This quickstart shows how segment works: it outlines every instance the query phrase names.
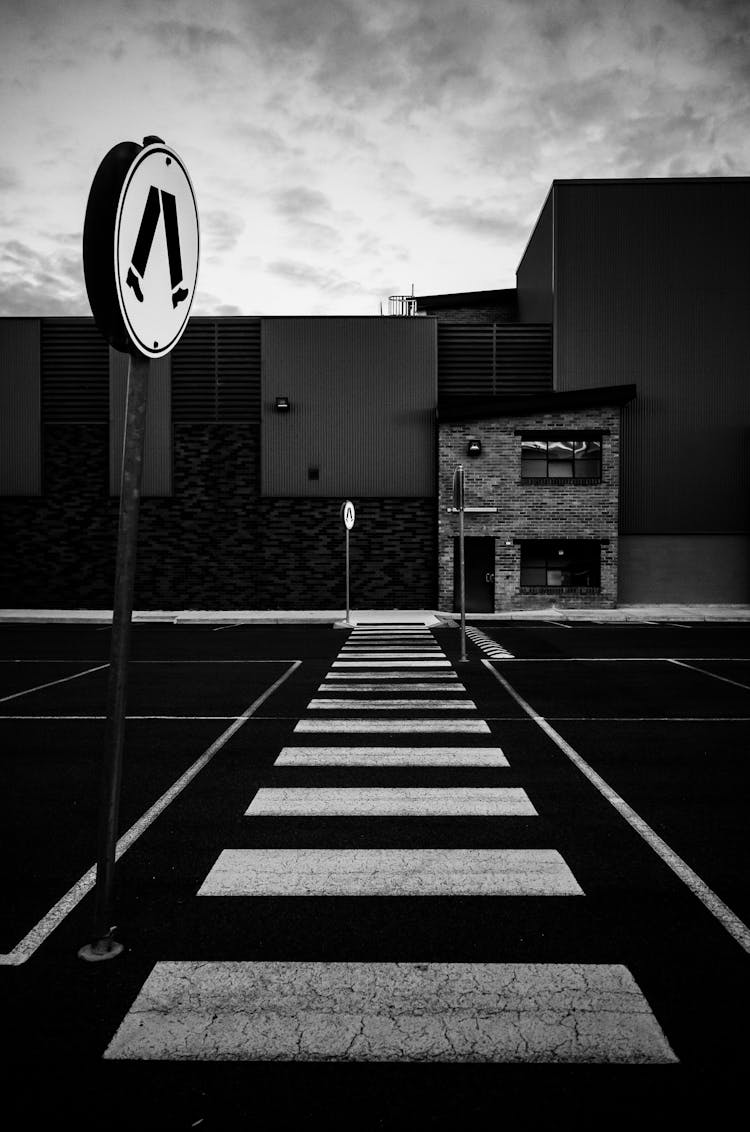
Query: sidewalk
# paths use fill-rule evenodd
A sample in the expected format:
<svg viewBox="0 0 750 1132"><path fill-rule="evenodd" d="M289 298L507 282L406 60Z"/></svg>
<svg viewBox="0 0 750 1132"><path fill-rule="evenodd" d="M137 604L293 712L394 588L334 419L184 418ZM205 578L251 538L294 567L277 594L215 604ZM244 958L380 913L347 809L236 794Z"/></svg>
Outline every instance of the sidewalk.
<svg viewBox="0 0 750 1132"><path fill-rule="evenodd" d="M588 621L602 623L660 621L750 622L750 605L718 605L661 604L657 605L624 605L614 609L591 609L551 608L466 614L469 621ZM254 610L248 611L226 610L178 610L164 611L146 610L133 612L133 623L210 624L311 624L346 626L345 610ZM110 624L112 615L110 610L36 610L0 609L0 624L25 623ZM408 623L431 625L457 621L459 612L428 610L350 610L350 625L372 623Z"/></svg>

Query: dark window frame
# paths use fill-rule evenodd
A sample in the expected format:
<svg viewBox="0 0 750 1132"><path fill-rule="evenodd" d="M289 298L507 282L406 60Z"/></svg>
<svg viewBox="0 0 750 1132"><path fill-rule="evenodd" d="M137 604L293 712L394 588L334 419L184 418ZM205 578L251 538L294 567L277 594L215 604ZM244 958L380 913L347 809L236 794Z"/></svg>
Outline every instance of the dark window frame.
<svg viewBox="0 0 750 1132"><path fill-rule="evenodd" d="M517 540L520 546L519 583L522 592L548 592L577 591L597 592L601 590L601 548L604 540L598 539L539 539ZM539 577L531 581L531 570L539 571ZM561 574L559 581L551 580L551 574ZM535 564L529 565L528 558L534 556ZM582 553L584 547L589 553ZM594 547L598 553L594 554Z"/></svg>
<svg viewBox="0 0 750 1132"><path fill-rule="evenodd" d="M525 430L515 433L521 437L521 480L546 485L559 483L568 484L590 485L601 482L603 469L603 431L583 430L550 430L542 432L533 430ZM588 464L596 463L599 470L587 468L576 476L576 445L595 442L599 445L598 459L587 454L578 458L579 467L584 460ZM571 446L571 459L556 459L550 456L550 443L564 443ZM539 449L527 456L524 445L528 443L541 444L545 444L544 453ZM551 468L559 471L562 466L570 467L570 475L551 475ZM531 473L529 469L532 462L537 465L544 463L544 471Z"/></svg>

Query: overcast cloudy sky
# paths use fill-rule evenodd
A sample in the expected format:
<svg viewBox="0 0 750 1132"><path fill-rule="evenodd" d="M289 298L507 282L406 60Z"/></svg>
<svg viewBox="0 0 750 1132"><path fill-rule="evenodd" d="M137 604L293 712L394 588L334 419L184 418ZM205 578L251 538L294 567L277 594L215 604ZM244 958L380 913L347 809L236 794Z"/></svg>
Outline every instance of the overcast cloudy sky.
<svg viewBox="0 0 750 1132"><path fill-rule="evenodd" d="M0 0L0 193L0 315L88 314L81 263L81 233L89 187L99 162L114 143L157 133L184 158L193 180L201 219L202 257L194 314L378 314L379 302L394 292L423 294L513 286L518 261L553 178L750 174L750 5L744 0L147 0Z"/></svg>

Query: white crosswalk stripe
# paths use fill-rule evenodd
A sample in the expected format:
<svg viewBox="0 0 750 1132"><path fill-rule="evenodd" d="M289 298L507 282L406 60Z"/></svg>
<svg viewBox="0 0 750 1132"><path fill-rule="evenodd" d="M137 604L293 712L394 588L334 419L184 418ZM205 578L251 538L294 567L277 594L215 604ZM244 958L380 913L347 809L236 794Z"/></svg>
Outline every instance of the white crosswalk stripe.
<svg viewBox="0 0 750 1132"><path fill-rule="evenodd" d="M508 762L500 747L362 747L338 746L334 747L283 747L274 765L287 766L495 766L508 767Z"/></svg>
<svg viewBox="0 0 750 1132"><path fill-rule="evenodd" d="M476 710L476 704L469 700L429 699L423 697L416 699L345 699L313 698L307 706L311 709L352 710L401 710L406 708L423 709Z"/></svg>
<svg viewBox="0 0 750 1132"><path fill-rule="evenodd" d="M255 1061L447 1062L668 1063L677 1060L629 970L616 964L346 963L201 961L157 963L104 1055L108 1059Z"/></svg>
<svg viewBox="0 0 750 1132"><path fill-rule="evenodd" d="M533 816L537 813L523 789L516 788L465 787L441 788L406 787L368 788L347 787L341 788L294 788L272 787L259 789L245 814L249 816L380 816L384 815L395 816Z"/></svg>
<svg viewBox="0 0 750 1132"><path fill-rule="evenodd" d="M583 896L582 891L561 855L556 850L538 849L229 849L222 852L200 888L199 896L319 895L422 896L433 895L535 896Z"/></svg>

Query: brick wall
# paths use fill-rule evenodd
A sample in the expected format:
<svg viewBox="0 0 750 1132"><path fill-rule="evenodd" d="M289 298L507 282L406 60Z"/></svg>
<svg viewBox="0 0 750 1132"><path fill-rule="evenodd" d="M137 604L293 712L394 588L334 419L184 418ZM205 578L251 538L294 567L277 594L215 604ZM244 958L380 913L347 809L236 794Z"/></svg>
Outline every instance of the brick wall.
<svg viewBox="0 0 750 1132"><path fill-rule="evenodd" d="M495 608L499 610L556 606L579 607L614 607L617 595L617 530L619 478L619 408L600 407L585 410L441 424L438 533L439 553L439 609L453 609L453 539L458 533L458 516L446 512L452 505L452 479L458 462L465 466L465 506L497 506L496 513L465 514L465 535L495 537ZM601 586L599 591L520 592L520 547L517 540L533 539L585 539L610 540L601 545ZM550 484L521 481L521 437L515 434L522 430L556 430L603 430L602 482L586 484L564 479ZM483 453L475 459L466 456L470 438L480 439Z"/></svg>
<svg viewBox="0 0 750 1132"><path fill-rule="evenodd" d="M259 426L255 424L179 424L173 425L173 496L141 500L135 606L144 609L264 609L343 608L345 601L344 534L339 499L262 499L259 495ZM44 431L44 494L37 498L3 498L0 502L0 582L3 608L111 608L116 542L118 501L108 496L108 427L100 424L46 424ZM354 499L358 518L350 536L352 608L431 608L436 602L436 526L433 499Z"/></svg>

